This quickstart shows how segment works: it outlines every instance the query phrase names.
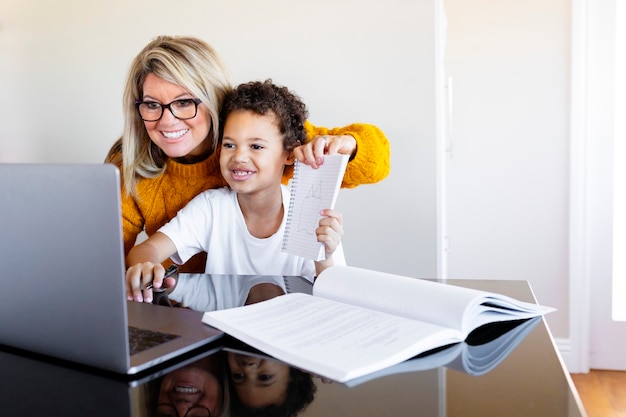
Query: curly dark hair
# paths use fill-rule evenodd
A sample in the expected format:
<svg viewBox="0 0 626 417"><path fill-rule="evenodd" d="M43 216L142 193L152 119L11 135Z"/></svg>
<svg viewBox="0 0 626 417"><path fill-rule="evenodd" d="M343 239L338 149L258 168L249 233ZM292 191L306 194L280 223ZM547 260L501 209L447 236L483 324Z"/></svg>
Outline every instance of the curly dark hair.
<svg viewBox="0 0 626 417"><path fill-rule="evenodd" d="M275 85L270 78L264 81L255 81L241 84L225 95L220 114L220 138L223 138L223 128L225 120L230 113L240 110L248 110L260 115L265 115L271 112L275 115L280 133L283 135L283 148L289 152L306 141L306 133L304 124L308 116L308 112L305 105L299 97L285 87Z"/></svg>
<svg viewBox="0 0 626 417"><path fill-rule="evenodd" d="M231 415L235 417L295 417L311 403L314 399L317 388L311 375L296 368L290 367L289 380L284 402L280 404L273 404L259 408L252 408L247 406L240 402L235 389L230 384L231 396Z"/></svg>

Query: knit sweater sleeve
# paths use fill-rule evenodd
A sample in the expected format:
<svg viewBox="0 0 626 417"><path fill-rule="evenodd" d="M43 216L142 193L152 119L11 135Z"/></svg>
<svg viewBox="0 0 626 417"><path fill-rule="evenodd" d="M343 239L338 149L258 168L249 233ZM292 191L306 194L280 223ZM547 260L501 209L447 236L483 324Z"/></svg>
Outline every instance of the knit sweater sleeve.
<svg viewBox="0 0 626 417"><path fill-rule="evenodd" d="M356 153L349 163L346 170L342 184L342 188L353 188L362 184L372 184L380 181L388 176L390 169L390 147L389 142L384 133L378 127L367 124L353 124L343 127L330 129L322 127L316 127L307 121L305 125L307 132L307 136L309 140L318 135L351 135L356 139L357 147Z"/></svg>
<svg viewBox="0 0 626 417"><path fill-rule="evenodd" d="M133 198L127 194L122 189L122 223L124 252L126 256L131 248L135 245L138 235L143 231L145 222L141 211Z"/></svg>
<svg viewBox="0 0 626 417"><path fill-rule="evenodd" d="M126 193L122 184L120 184L121 188L121 201L123 241L124 252L125 256L135 244L138 236L144 229L144 225L145 221L140 209L134 199ZM121 137L113 145L107 155L104 162L115 165L121 171L122 158L121 147Z"/></svg>

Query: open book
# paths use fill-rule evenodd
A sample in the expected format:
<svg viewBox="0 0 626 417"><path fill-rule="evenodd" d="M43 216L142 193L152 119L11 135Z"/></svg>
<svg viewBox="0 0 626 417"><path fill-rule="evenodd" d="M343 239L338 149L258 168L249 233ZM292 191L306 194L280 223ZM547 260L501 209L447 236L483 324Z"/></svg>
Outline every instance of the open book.
<svg viewBox="0 0 626 417"><path fill-rule="evenodd" d="M318 242L315 231L321 218L320 209L333 209L337 198L348 161L350 155L325 155L323 164L315 169L296 160L293 177L291 181L291 193L286 225L284 234L282 251L291 254L318 261L325 259L325 249L323 244Z"/></svg>
<svg viewBox="0 0 626 417"><path fill-rule="evenodd" d="M253 347L291 365L339 382L345 382L397 364L427 351L464 341L473 330L490 323L531 318L550 312L555 309L519 301L507 296L430 281L345 266L335 266L325 270L315 281L312 295L295 293L287 294L258 303L242 307L205 313L202 321L215 327Z"/></svg>

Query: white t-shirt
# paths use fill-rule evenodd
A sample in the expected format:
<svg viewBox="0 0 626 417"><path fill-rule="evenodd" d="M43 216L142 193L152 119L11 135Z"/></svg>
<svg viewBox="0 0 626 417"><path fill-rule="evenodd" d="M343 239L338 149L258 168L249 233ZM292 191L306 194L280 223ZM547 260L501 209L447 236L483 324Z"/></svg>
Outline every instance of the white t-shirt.
<svg viewBox="0 0 626 417"><path fill-rule="evenodd" d="M208 255L204 273L221 274L271 275L298 275L311 277L315 275L314 261L281 252L286 219L285 215L277 232L268 238L256 238L249 233L237 199L237 193L227 188L208 190L196 196L168 223L158 230L171 238L178 251L171 259L180 265L197 253L206 251ZM333 255L334 265L345 265L345 260L341 244ZM290 195L288 187L281 185L284 210L287 214Z"/></svg>

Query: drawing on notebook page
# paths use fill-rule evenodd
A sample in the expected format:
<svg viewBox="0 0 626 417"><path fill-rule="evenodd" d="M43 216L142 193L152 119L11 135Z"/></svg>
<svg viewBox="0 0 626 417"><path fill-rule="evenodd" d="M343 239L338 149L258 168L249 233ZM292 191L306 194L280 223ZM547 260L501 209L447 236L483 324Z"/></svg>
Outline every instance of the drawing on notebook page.
<svg viewBox="0 0 626 417"><path fill-rule="evenodd" d="M324 209L333 209L336 201L348 160L348 155L325 156L323 165L316 169L296 161L293 178L291 184L291 194L283 243L283 252L303 257L317 261L325 259L324 245L317 241L315 232L321 218L320 211Z"/></svg>
<svg viewBox="0 0 626 417"><path fill-rule="evenodd" d="M322 197L322 190L323 182L319 181L318 183L311 185L304 197L304 201L300 208L296 230L296 233L303 233L309 236L315 236L315 228L317 227L319 216L319 211L324 208L321 207Z"/></svg>

